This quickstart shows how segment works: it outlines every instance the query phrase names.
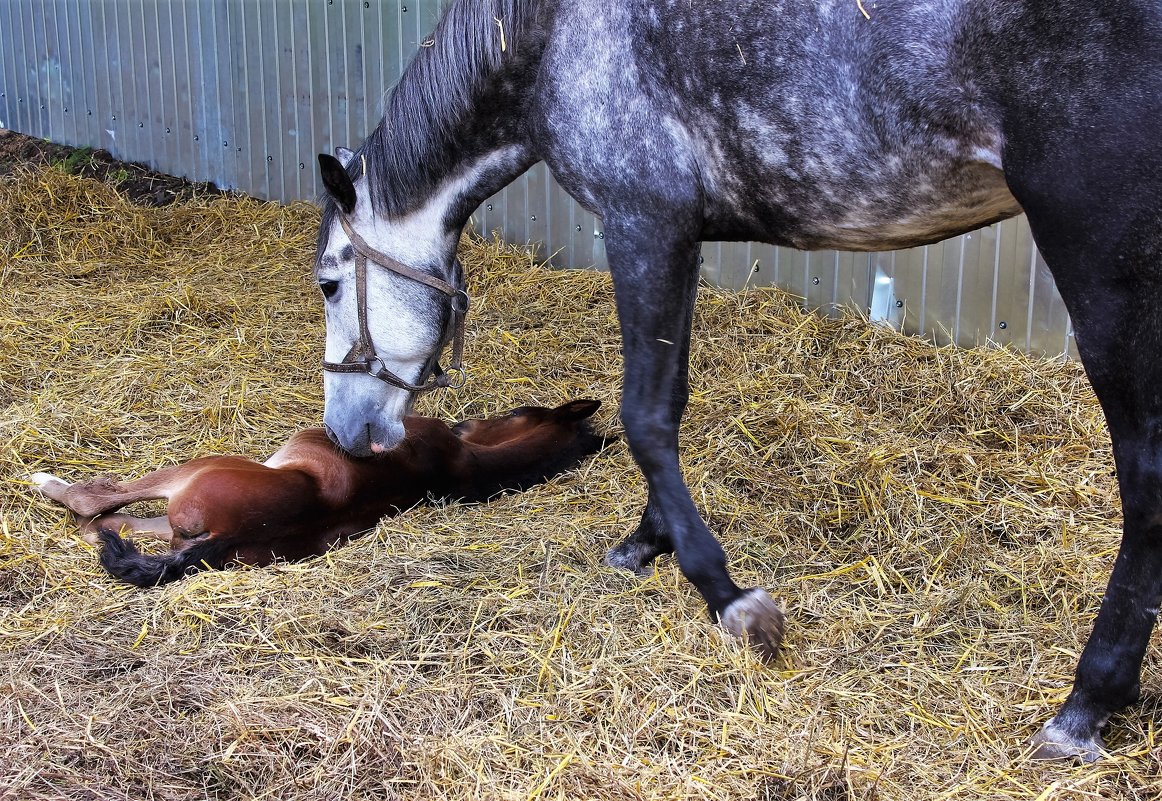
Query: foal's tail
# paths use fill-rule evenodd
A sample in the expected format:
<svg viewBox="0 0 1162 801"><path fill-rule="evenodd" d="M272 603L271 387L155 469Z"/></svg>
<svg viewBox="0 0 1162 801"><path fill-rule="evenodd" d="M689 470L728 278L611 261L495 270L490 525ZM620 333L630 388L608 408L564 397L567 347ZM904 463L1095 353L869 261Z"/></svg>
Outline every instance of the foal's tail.
<svg viewBox="0 0 1162 801"><path fill-rule="evenodd" d="M111 575L139 587L147 588L170 582L182 578L191 572L196 572L206 567L221 568L225 546L210 539L195 543L185 549L158 556L141 553L135 545L118 534L107 529L96 532L103 545L100 556L101 563Z"/></svg>

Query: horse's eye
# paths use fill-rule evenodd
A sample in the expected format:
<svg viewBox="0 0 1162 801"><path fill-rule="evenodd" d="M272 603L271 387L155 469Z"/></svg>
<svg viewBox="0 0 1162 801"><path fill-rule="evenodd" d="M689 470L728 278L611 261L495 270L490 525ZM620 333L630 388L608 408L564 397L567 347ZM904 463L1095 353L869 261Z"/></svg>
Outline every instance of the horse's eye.
<svg viewBox="0 0 1162 801"><path fill-rule="evenodd" d="M329 299L333 297L338 290L339 286L339 282L334 280L320 280L319 286L325 298Z"/></svg>

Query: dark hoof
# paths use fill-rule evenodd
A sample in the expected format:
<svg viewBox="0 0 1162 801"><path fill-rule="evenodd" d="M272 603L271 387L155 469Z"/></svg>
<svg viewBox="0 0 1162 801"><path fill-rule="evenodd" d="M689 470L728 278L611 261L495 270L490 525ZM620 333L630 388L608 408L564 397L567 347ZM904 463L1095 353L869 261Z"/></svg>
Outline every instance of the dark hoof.
<svg viewBox="0 0 1162 801"><path fill-rule="evenodd" d="M1032 739L1033 750L1030 758L1037 760L1079 760L1088 764L1095 761L1104 753L1104 744L1098 734L1087 738L1078 736L1070 732L1054 718L1045 724Z"/></svg>
<svg viewBox="0 0 1162 801"><path fill-rule="evenodd" d="M639 576L648 576L651 572L651 564L661 552L657 547L638 541L634 541L632 537L607 552L604 562L609 566L630 571Z"/></svg>
<svg viewBox="0 0 1162 801"><path fill-rule="evenodd" d="M767 592L760 588L752 588L729 605L720 616L720 624L735 637L746 638L757 647L764 660L771 660L777 655L785 632L785 621L783 612Z"/></svg>

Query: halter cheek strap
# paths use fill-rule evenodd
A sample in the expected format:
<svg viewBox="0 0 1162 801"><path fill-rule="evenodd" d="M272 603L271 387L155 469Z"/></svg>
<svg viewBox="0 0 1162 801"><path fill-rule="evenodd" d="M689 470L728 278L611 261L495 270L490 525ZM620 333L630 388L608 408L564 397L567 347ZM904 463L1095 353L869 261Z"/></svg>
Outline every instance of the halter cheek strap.
<svg viewBox="0 0 1162 801"><path fill-rule="evenodd" d="M463 340L465 321L469 306L469 297L464 290L458 289L445 281L404 264L370 246L353 230L345 216L339 216L340 222L355 251L356 285L356 297L359 337L342 361L337 363L323 360L322 365L325 371L349 373L367 373L386 383L413 393L420 393L443 387L459 388L465 384L466 376L462 367ZM369 259L384 268L441 292L450 299L452 354L447 370L436 361L432 377L423 385L408 382L389 370L383 360L376 352L368 326L367 291L367 264Z"/></svg>

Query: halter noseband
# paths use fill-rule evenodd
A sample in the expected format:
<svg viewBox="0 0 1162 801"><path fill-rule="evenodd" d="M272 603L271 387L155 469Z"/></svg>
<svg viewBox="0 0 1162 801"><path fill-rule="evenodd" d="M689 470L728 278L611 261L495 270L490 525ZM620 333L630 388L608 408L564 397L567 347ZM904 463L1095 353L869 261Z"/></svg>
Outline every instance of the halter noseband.
<svg viewBox="0 0 1162 801"><path fill-rule="evenodd" d="M371 247L353 230L345 217L340 215L339 220L355 251L356 283L356 299L360 337L340 363L322 361L324 371L366 373L386 383L413 393L420 393L443 387L460 388L467 380L462 365L464 324L469 305L469 297L464 290L456 288L447 282L404 264ZM383 360L376 352L367 323L367 259L391 271L432 288L448 296L450 300L453 332L451 361L446 371L436 361L432 376L426 384L414 384L406 381L387 369Z"/></svg>

